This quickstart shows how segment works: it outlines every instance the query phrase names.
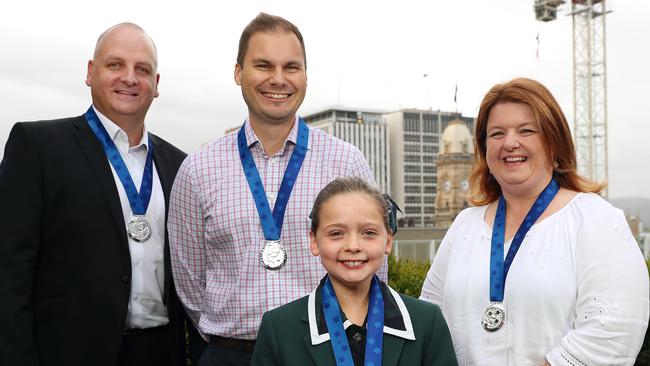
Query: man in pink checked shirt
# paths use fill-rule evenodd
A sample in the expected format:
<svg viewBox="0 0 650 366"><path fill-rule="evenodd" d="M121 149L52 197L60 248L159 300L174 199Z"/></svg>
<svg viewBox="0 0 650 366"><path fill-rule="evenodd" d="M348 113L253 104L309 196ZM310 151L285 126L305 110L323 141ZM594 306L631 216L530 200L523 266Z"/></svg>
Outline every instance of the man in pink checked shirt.
<svg viewBox="0 0 650 366"><path fill-rule="evenodd" d="M199 366L218 365L249 365L259 325L264 312L306 295L316 287L324 274L323 268L309 250L309 213L316 195L328 183L339 176L359 176L371 182L375 180L363 156L357 148L321 131L307 126L295 113L304 99L307 84L305 47L302 36L297 27L283 18L261 13L244 30L241 36L234 77L241 89L249 114L240 131L217 139L186 159L179 171L171 193L169 223L173 273L179 296L195 325L209 343L198 362ZM380 274L385 281L386 271L385 265Z"/></svg>

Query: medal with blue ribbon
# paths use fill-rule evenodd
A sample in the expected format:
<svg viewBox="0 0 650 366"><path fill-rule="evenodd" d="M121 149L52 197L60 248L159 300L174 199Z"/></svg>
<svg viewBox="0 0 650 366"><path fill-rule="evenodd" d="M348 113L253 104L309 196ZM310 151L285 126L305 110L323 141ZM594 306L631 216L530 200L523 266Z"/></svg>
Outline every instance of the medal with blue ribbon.
<svg viewBox="0 0 650 366"><path fill-rule="evenodd" d="M506 319L506 314L505 309L502 304L504 297L505 283L509 269L520 246L527 233L551 202L559 190L559 185L556 180L552 178L540 195L539 195L518 229L513 239L505 259L503 259L504 255L505 227L506 215L506 201L502 194L499 200L493 225L491 244L490 267L490 299L491 303L486 310L483 316L482 325L484 329L490 332L496 331L502 327Z"/></svg>
<svg viewBox="0 0 650 366"><path fill-rule="evenodd" d="M152 193L153 173L153 147L150 136L148 136L148 149L140 190L137 190L128 169L112 139L99 119L92 106L85 112L85 117L89 126L102 145L108 159L119 178L128 199L133 215L126 227L129 238L137 242L145 242L151 237L152 229L150 224L145 217Z"/></svg>
<svg viewBox="0 0 650 366"><path fill-rule="evenodd" d="M272 212L257 168L247 143L245 129L245 123L238 132L238 146L240 158L246 178L256 206L265 238L265 244L260 253L260 259L266 269L275 270L281 269L285 265L287 258L287 254L280 242L281 233L286 207L307 151L309 131L301 117L298 121L298 129L295 147L284 173L275 204Z"/></svg>
<svg viewBox="0 0 650 366"><path fill-rule="evenodd" d="M322 289L322 306L333 351L337 366L354 366L354 363L344 327L339 304L328 274L328 276ZM367 335L365 349L364 366L381 366L382 362L384 315L384 304L378 278L374 275L371 282L367 320Z"/></svg>

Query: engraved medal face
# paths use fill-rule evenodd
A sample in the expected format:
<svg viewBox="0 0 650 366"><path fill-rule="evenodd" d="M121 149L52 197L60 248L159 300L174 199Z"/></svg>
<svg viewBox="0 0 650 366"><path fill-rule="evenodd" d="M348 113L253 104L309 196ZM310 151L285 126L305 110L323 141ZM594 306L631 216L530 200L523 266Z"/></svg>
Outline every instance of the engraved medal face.
<svg viewBox="0 0 650 366"><path fill-rule="evenodd" d="M285 264L287 259L287 254L285 250L282 246L279 241L267 240L264 247L260 252L260 259L265 268L271 270L278 270L282 268Z"/></svg>
<svg viewBox="0 0 650 366"><path fill-rule="evenodd" d="M493 332L498 330L502 327L505 322L506 316L505 309L501 303L493 303L486 309L481 323L484 329L489 332Z"/></svg>
<svg viewBox="0 0 650 366"><path fill-rule="evenodd" d="M127 224L127 231L129 238L137 242L143 243L147 241L151 236L152 231L151 226L145 216L141 215L133 216Z"/></svg>

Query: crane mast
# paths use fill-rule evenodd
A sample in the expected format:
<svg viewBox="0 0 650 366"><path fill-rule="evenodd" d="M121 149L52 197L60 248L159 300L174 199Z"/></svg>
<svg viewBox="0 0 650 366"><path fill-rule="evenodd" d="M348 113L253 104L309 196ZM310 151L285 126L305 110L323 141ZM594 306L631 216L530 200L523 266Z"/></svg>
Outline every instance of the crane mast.
<svg viewBox="0 0 650 366"><path fill-rule="evenodd" d="M573 25L573 116L574 120L573 131L577 157L578 172L596 182L608 182L607 99L606 58L606 16L609 12L606 7L606 0L571 0L568 15L572 15ZM548 22L556 19L559 6L563 4L564 0L535 0L534 8L537 20ZM607 189L601 193L607 198Z"/></svg>

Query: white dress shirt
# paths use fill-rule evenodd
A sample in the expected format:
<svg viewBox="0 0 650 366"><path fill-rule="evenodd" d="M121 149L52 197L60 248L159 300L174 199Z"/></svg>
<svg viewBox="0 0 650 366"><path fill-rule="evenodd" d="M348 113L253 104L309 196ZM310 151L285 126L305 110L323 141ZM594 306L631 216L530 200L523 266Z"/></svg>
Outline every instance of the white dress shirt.
<svg viewBox="0 0 650 366"><path fill-rule="evenodd" d="M632 365L643 341L649 314L649 289L648 272L637 243L632 236L622 212L595 194L580 193L563 208L534 225L525 237L507 275L503 305L506 310L506 322L502 328L490 334L481 327L482 315L490 303L489 286L491 227L484 219L487 206L468 208L460 213L445 236L423 286L421 298L439 304L449 325L459 365L543 365L546 359L553 365ZM510 245L508 241L505 245L504 257Z"/></svg>
<svg viewBox="0 0 650 366"><path fill-rule="evenodd" d="M131 288L126 324L126 328L148 328L168 324L167 310L163 302L164 290L164 249L165 227L165 205L164 196L156 168L154 163L153 172L152 193L146 216L152 228L152 235L146 242L140 243L133 240L127 236L132 267ZM142 138L139 144L129 148L128 136L122 129L103 115L93 107L98 117L116 146L138 190L140 188L149 145L145 126ZM111 169L119 193L125 226L133 216L132 210L123 186L112 164Z"/></svg>

